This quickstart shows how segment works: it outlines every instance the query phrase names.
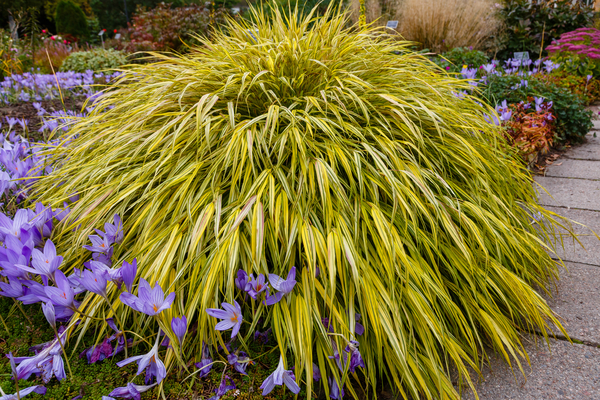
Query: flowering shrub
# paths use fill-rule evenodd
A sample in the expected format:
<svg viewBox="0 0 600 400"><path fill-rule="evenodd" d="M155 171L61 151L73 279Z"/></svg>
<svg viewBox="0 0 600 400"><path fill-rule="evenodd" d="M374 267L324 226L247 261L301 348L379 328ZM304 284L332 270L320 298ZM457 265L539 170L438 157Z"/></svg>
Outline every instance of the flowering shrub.
<svg viewBox="0 0 600 400"><path fill-rule="evenodd" d="M130 53L140 51L184 51L187 45L197 43L195 35L209 36L210 32L210 25L215 26L224 22L226 12L222 9L212 11L203 5L190 4L183 7L172 8L169 4L161 3L156 8L149 10L141 8L133 18L127 33L129 38L129 42L118 42L118 49L122 49Z"/></svg>
<svg viewBox="0 0 600 400"><path fill-rule="evenodd" d="M561 64L561 69L571 74L576 74L583 77L590 75L600 79L600 30L593 28L580 28L576 30L562 34L558 40L552 42L552 45L546 48L553 60Z"/></svg>

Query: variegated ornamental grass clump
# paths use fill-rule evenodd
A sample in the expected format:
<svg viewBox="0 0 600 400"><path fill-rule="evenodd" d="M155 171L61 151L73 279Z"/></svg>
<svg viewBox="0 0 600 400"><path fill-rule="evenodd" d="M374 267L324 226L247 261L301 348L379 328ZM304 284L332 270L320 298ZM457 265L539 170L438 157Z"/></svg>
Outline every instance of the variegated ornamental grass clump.
<svg viewBox="0 0 600 400"><path fill-rule="evenodd" d="M229 30L184 56L163 57L160 63L136 66L122 75L118 85L101 99L101 105L69 131L70 146L58 147L51 154L58 166L53 174L41 179L34 188L41 201L61 205L75 194L80 195L52 238L68 265L75 265L86 256L81 249L93 227L119 213L126 228L123 244L115 253L115 260L138 259L138 276L177 294L175 304L158 316L166 328L172 315L185 315L197 329L182 350L188 361L201 361L203 342L213 346L229 341L230 333L214 330L218 321L204 311L237 302L241 308L239 340L243 348L255 331L271 327L287 371L293 365L296 381L310 393L313 387L313 363L318 366L326 386L329 378L348 383L348 364L330 357L356 340L366 367L358 370L372 389L381 378L403 393L426 398L459 398L447 374L453 364L468 382L467 367L478 368L487 344L505 356L523 353L519 331L547 331L547 320L559 324L542 298L530 287L555 278L556 268L543 243L554 231L554 224L537 225L531 215L557 216L537 205L531 179L515 156L508 154L498 127L486 122L483 114L495 111L458 92L469 89L469 83L441 74L429 60L409 50L410 43L396 41L371 27L347 29L347 15L331 12L320 20L274 13L272 19L255 10L255 26L231 20ZM297 285L275 305L267 306L236 289L237 271L284 276L295 266ZM141 335L150 325L118 301L116 292L108 291L117 313ZM81 304L88 315L112 315L97 298L90 297ZM178 362L174 351L164 357L167 367ZM365 334L356 335L358 313ZM93 326L91 321L80 324L79 330ZM356 393L347 383L345 392Z"/></svg>

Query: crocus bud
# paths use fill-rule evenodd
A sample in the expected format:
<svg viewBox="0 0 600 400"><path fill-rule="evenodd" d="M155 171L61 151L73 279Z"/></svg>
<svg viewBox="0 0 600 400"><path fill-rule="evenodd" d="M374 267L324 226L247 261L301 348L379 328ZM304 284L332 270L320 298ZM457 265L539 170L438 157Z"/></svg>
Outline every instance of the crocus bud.
<svg viewBox="0 0 600 400"><path fill-rule="evenodd" d="M55 329L56 329L56 325L55 310L54 305L51 303L42 303L42 309L45 316L50 325Z"/></svg>
<svg viewBox="0 0 600 400"><path fill-rule="evenodd" d="M127 288L128 292L131 293L134 280L137 273L137 260L134 258L131 264L124 261L121 270L121 275L124 283Z"/></svg>
<svg viewBox="0 0 600 400"><path fill-rule="evenodd" d="M173 318L171 324L172 329L174 333L177 337L181 346L183 339L187 330L187 319L184 315L180 318Z"/></svg>

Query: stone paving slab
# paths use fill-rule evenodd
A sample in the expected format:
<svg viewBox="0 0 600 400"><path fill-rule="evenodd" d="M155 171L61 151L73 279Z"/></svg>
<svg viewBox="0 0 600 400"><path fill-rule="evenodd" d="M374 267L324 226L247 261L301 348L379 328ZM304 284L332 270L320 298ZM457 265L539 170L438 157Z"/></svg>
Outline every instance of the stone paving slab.
<svg viewBox="0 0 600 400"><path fill-rule="evenodd" d="M600 267L584 265L576 263L566 263L567 269L560 267L560 279L556 285L548 288L552 294L552 297L542 293L549 305L560 317L563 326L571 338L590 343L600 343ZM554 328L555 333L561 334L560 330Z"/></svg>
<svg viewBox="0 0 600 400"><path fill-rule="evenodd" d="M525 337L527 341L525 346L530 358L531 367L524 360L522 363L526 378L516 369L513 373L508 365L502 359L490 353L490 365L483 368L484 381L475 386L480 400L501 400L505 399L526 400L600 400L600 349L586 345L572 344L566 341L550 339L551 350L538 338L537 347L534 342L535 338ZM475 396L468 390L462 396L462 400L474 400Z"/></svg>
<svg viewBox="0 0 600 400"><path fill-rule="evenodd" d="M600 167L598 161L581 160L577 159L561 158L548 167L545 174L546 177L568 177L585 179L596 180L600 180Z"/></svg>
<svg viewBox="0 0 600 400"><path fill-rule="evenodd" d="M565 235L563 238L562 246L559 241L556 245L556 255L562 259L568 261L597 265L600 266L600 240L592 233L594 232L600 235L600 212L554 207L545 207L550 211L554 212L571 220L577 222L584 224L583 226L572 222L572 229L578 236L581 245Z"/></svg>
<svg viewBox="0 0 600 400"><path fill-rule="evenodd" d="M540 204L547 206L561 206L575 208L579 208L600 211L600 181L595 181L579 179L549 177L536 176L535 181L543 187L553 197L551 197L543 190L538 188Z"/></svg>
<svg viewBox="0 0 600 400"><path fill-rule="evenodd" d="M573 159L577 159L592 160L600 161L600 131L596 131L592 131L590 134L586 135L587 141L586 143L578 144L571 147L565 155L564 157ZM592 136L594 132L596 133L596 137Z"/></svg>

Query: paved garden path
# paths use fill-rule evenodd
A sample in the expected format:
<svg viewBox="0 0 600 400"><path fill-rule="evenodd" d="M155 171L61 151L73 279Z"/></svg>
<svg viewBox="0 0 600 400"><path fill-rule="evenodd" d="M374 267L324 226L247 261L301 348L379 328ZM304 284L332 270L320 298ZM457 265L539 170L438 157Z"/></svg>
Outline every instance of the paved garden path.
<svg viewBox="0 0 600 400"><path fill-rule="evenodd" d="M590 229L580 226L574 226L576 232L583 235L579 239L586 249L567 241L558 252L566 264L568 271L563 270L553 298L548 300L553 310L563 318L563 323L570 337L579 344L572 344L562 338L552 339L549 347L536 336L525 337L531 365L524 362L525 377L515 368L514 375L509 366L490 353L490 365L485 367L483 373L484 381L477 384L479 397L483 400L515 399L522 400L551 400L555 399L600 400L600 241L591 233L590 228L600 235L600 120L595 119L593 129L587 136L587 142L569 149L567 153L551 164L547 169L545 176L538 176L535 180L546 189L550 195L540 192L540 203L556 213L586 225ZM464 400L476 398L468 391L463 396ZM599 107L593 107L594 115L598 115Z"/></svg>

